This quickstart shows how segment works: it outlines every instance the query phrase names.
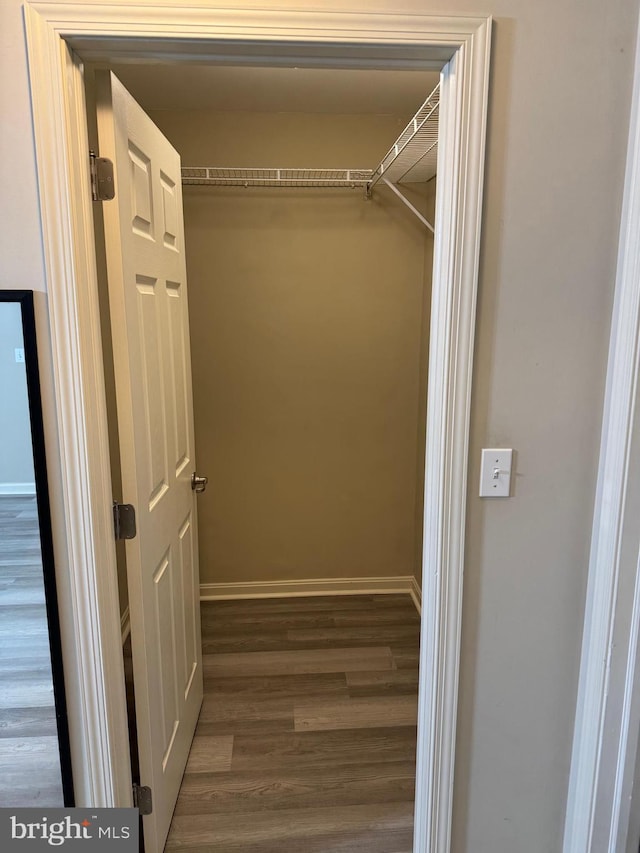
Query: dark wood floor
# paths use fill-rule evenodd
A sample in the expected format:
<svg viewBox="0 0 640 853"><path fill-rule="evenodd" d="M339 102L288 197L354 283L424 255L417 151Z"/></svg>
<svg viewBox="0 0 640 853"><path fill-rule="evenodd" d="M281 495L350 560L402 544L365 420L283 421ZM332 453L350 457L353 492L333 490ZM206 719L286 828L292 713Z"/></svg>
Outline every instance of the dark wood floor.
<svg viewBox="0 0 640 853"><path fill-rule="evenodd" d="M202 603L205 699L165 851L191 853L397 853L410 853L412 846L419 638L419 618L409 595L386 595L274 599Z"/></svg>
<svg viewBox="0 0 640 853"><path fill-rule="evenodd" d="M35 497L14 497L0 496L0 807L25 806L63 806L63 800L45 605L38 522Z"/></svg>

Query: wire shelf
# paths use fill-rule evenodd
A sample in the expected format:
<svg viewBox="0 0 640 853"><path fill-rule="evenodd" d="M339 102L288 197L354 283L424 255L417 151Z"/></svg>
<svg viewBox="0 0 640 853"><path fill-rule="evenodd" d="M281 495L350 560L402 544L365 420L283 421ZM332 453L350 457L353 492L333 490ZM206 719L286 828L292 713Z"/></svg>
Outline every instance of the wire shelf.
<svg viewBox="0 0 640 853"><path fill-rule="evenodd" d="M317 169L259 168L182 167L182 185L238 186L243 187L366 187L367 194L384 177L389 182L425 182L435 175L437 166L438 123L440 88L438 84L389 150L376 169Z"/></svg>
<svg viewBox="0 0 640 853"><path fill-rule="evenodd" d="M285 169L197 167L182 167L182 185L238 186L243 187L339 187L347 188L366 187L373 177L373 170L317 169Z"/></svg>
<svg viewBox="0 0 640 853"><path fill-rule="evenodd" d="M395 183L402 181L409 182L426 182L436 174L437 166L438 127L440 92L440 83L434 89L374 171L369 190L384 177L388 181Z"/></svg>
<svg viewBox="0 0 640 853"><path fill-rule="evenodd" d="M440 84L438 84L394 143L376 169L322 169L182 167L182 185L234 186L239 187L285 187L364 188L367 198L378 181L384 183L400 198L432 232L434 228L394 185L402 181L406 183L426 182L436 175L437 167L438 129L440 94Z"/></svg>

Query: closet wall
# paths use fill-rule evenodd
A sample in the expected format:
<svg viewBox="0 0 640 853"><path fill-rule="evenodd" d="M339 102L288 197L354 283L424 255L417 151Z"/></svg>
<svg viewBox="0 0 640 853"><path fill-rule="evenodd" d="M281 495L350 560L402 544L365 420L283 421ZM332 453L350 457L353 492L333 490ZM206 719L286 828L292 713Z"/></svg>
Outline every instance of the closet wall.
<svg viewBox="0 0 640 853"><path fill-rule="evenodd" d="M210 486L199 502L201 583L205 584L331 578L403 576L418 574L422 523L423 455L432 246L432 236L386 188L365 202L362 190L279 189L184 187L184 197L198 471L209 475ZM368 168L377 163L407 121L395 116L233 112L149 111L152 118L180 152L184 165ZM433 183L411 194L421 210L433 206Z"/></svg>

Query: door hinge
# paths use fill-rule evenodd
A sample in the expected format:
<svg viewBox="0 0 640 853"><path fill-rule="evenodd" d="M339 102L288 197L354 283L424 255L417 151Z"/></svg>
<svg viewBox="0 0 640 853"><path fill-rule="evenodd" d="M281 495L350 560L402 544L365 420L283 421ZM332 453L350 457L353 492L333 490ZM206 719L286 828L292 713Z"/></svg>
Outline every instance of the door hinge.
<svg viewBox="0 0 640 853"><path fill-rule="evenodd" d="M114 500L113 505L114 529L116 540L126 540L135 538L137 532L136 525L136 518L134 505L128 504L121 504Z"/></svg>
<svg viewBox="0 0 640 853"><path fill-rule="evenodd" d="M148 815L152 814L152 791L150 787L133 784L133 804L135 808L138 808L140 815Z"/></svg>
<svg viewBox="0 0 640 853"><path fill-rule="evenodd" d="M107 158L97 156L93 150L89 151L90 160L90 169L92 201L105 201L115 199L115 193L114 170L112 161Z"/></svg>

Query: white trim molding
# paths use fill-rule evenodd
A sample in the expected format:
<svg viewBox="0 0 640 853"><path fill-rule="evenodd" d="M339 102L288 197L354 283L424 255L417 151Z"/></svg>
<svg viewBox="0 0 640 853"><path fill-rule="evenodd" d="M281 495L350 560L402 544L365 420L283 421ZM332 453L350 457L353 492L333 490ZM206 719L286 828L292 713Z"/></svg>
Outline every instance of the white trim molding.
<svg viewBox="0 0 640 853"><path fill-rule="evenodd" d="M74 771L80 804L99 806L128 805L131 798L122 664L116 566L112 536L109 462L92 216L89 203L87 145L81 57L108 61L125 56L179 61L208 60L262 64L311 64L329 66L442 68L441 115L427 406L420 688L414 846L415 853L448 853L450 844L461 622L470 402L483 183L491 18L242 8L214 8L207 2L105 0L99 3L26 2L25 9L56 401L65 513L58 548L69 550L70 600L60 614L68 629L67 647L75 686L67 692L76 709Z"/></svg>
<svg viewBox="0 0 640 853"><path fill-rule="evenodd" d="M420 615L422 611L422 592L419 584L416 578L412 576L410 586L409 593L417 610Z"/></svg>
<svg viewBox="0 0 640 853"><path fill-rule="evenodd" d="M627 548L626 508L630 492L640 473L635 445L640 441L636 410L640 341L640 42L637 48L610 346L598 477L593 526L579 684L564 839L563 853L625 853L640 717L638 698L640 687L637 658L640 613L637 532L631 547Z"/></svg>
<svg viewBox="0 0 640 853"><path fill-rule="evenodd" d="M36 490L35 483L31 482L24 483L0 483L0 496L32 496L36 494Z"/></svg>
<svg viewBox="0 0 640 853"><path fill-rule="evenodd" d="M57 428L64 510L54 514L54 544L57 568L67 565L69 576L60 586L69 593L59 601L75 799L76 806L124 807L132 805L131 778L123 663L121 641L115 548L110 509L112 499L105 394L87 147L87 134L82 67L44 15L25 5L25 17L39 188L47 197L40 200Z"/></svg>
<svg viewBox="0 0 640 853"><path fill-rule="evenodd" d="M206 583L200 585L200 600L205 601L283 597L303 597L308 596L339 595L408 594L415 603L414 590L415 578L411 576L389 576L380 577L324 578L318 579L241 582Z"/></svg>

